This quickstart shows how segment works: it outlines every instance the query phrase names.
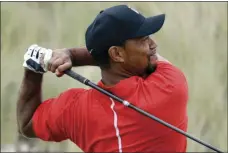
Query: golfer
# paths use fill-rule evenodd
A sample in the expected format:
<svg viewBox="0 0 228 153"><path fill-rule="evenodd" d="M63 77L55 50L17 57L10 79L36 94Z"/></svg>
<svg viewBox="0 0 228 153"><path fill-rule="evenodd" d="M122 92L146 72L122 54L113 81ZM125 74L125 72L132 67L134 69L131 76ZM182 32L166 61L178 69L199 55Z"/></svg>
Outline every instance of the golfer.
<svg viewBox="0 0 228 153"><path fill-rule="evenodd" d="M77 48L53 50L44 48L37 45L31 45L25 53L23 66L25 67L24 75L17 104L17 113L18 129L24 136L32 138L38 138L45 141L50 141L59 142L67 139L72 141L85 152L185 152L187 142L186 137L159 123L135 111L128 108L94 89L73 88L65 91L55 97L42 101L42 86L43 74L49 71L56 73L57 76L62 76L64 71L74 66L83 66L88 65L99 66L101 70L101 79L97 84L104 89L110 92L155 116L175 126L186 132L188 120L187 113L188 88L186 79L182 71L158 54L156 42L149 36L159 31L162 28L165 18L164 14L146 18L137 11L125 5L118 5L104 10L99 13L94 20L88 27L85 34L86 48Z"/></svg>

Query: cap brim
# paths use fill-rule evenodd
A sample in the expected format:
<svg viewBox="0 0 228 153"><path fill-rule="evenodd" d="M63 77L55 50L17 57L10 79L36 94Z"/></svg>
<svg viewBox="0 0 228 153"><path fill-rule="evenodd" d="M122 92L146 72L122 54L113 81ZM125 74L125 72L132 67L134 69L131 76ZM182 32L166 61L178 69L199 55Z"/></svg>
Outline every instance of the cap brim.
<svg viewBox="0 0 228 153"><path fill-rule="evenodd" d="M137 32L135 37L142 37L150 35L155 33L159 31L162 27L164 23L165 19L165 14L161 14L156 16L150 17L145 19L144 23L142 24L140 28Z"/></svg>

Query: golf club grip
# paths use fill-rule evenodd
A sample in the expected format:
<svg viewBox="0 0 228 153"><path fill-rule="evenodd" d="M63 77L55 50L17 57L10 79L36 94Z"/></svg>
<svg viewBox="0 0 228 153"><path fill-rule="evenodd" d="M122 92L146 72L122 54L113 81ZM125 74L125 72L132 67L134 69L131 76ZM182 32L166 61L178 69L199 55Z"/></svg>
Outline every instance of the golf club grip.
<svg viewBox="0 0 228 153"><path fill-rule="evenodd" d="M88 82L89 80L82 76L78 74L71 70L66 70L64 73L73 78L86 85L88 85Z"/></svg>
<svg viewBox="0 0 228 153"><path fill-rule="evenodd" d="M222 151L194 137L180 129L164 121L141 109L129 103L128 107L133 109L148 117L173 130L193 140L206 147L210 148L210 149L220 153L222 153ZM68 70L64 73L71 77L79 81L84 84L89 86L112 98L117 101L122 103L123 104L124 104L124 100L105 90L95 84L89 80L82 76L76 73L71 70Z"/></svg>

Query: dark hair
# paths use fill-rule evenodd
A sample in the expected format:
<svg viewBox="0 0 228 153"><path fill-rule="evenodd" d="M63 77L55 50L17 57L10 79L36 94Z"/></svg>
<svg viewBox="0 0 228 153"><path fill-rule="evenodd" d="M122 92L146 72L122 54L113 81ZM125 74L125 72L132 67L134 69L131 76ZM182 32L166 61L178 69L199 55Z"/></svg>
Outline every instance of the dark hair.
<svg viewBox="0 0 228 153"><path fill-rule="evenodd" d="M103 50L105 51L98 52L93 54L93 57L98 66L102 69L106 69L110 68L110 64L108 50Z"/></svg>

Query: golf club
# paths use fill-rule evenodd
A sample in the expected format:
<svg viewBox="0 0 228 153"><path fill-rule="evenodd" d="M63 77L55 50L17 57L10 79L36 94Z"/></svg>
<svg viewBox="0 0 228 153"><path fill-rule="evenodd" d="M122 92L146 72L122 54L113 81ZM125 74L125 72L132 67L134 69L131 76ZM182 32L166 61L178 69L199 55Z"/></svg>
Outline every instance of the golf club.
<svg viewBox="0 0 228 153"><path fill-rule="evenodd" d="M200 144L205 146L216 152L222 153L222 151L214 147L209 144L202 141L194 137L180 129L154 116L147 112L146 112L139 108L133 105L127 101L120 98L105 90L101 88L89 80L82 76L76 73L71 70L66 70L65 73L66 74L71 77L86 85L91 87L112 98L117 101L128 107L133 109L150 118L169 128L170 128L175 131L199 143Z"/></svg>

